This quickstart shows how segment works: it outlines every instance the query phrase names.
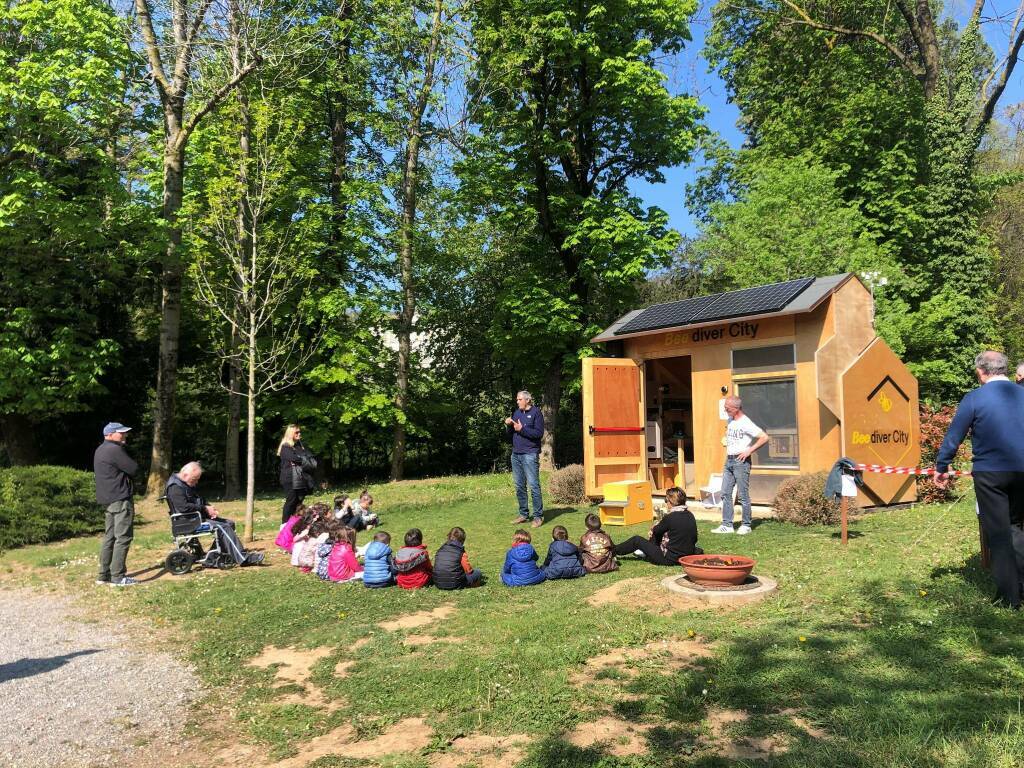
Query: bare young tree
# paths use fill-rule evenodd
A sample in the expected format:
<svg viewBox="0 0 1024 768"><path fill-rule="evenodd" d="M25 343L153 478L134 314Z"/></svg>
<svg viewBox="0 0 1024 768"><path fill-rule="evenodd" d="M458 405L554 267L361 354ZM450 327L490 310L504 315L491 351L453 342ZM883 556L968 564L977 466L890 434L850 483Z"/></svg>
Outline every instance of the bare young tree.
<svg viewBox="0 0 1024 768"><path fill-rule="evenodd" d="M161 267L161 312L153 444L147 493L151 495L161 492L171 469L184 267L180 252L182 229L178 216L183 202L186 150L190 138L204 117L216 109L232 91L260 65L260 56L249 45L243 45L243 65L196 99L194 79L198 57L222 41L213 18L228 19L229 10L211 0L166 0L162 7L157 0L134 0L135 13L149 72L163 112L163 186L161 216L167 226L167 241Z"/></svg>
<svg viewBox="0 0 1024 768"><path fill-rule="evenodd" d="M320 337L301 310L301 299L313 277L302 258L303 238L296 236L295 223L279 224L281 200L291 192L289 173L295 138L302 130L297 126L284 124L285 116L274 117L269 110L247 130L246 169L234 186L212 197L210 214L199 224L199 237L211 246L200 250L193 267L198 297L222 322L228 332L219 336L226 341L216 352L223 362L243 372L235 393L246 399L246 503L244 541L252 541L255 488L255 441L257 400L263 395L285 389L296 382L318 347ZM230 379L225 386L230 390L236 380Z"/></svg>

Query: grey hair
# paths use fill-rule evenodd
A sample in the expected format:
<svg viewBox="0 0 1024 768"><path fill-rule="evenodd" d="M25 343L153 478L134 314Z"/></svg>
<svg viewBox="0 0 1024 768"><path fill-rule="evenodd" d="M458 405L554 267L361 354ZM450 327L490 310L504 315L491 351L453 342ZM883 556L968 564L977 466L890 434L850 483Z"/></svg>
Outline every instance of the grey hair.
<svg viewBox="0 0 1024 768"><path fill-rule="evenodd" d="M734 395L730 395L725 398L725 404L733 406L742 410L742 399L738 396Z"/></svg>
<svg viewBox="0 0 1024 768"><path fill-rule="evenodd" d="M1008 371L1008 359L1005 354L992 350L986 350L975 357L975 368L980 370L988 376L1007 375Z"/></svg>
<svg viewBox="0 0 1024 768"><path fill-rule="evenodd" d="M199 461L190 461L181 467L179 471L179 475L191 473L193 471L203 472L203 468Z"/></svg>
<svg viewBox="0 0 1024 768"><path fill-rule="evenodd" d="M1016 369L1018 376L1021 372L1022 368L1024 368L1024 360L1020 361L1018 364Z"/></svg>
<svg viewBox="0 0 1024 768"><path fill-rule="evenodd" d="M532 405L533 402L533 398L531 393L527 390L520 390L517 394L517 398L521 396L526 398Z"/></svg>

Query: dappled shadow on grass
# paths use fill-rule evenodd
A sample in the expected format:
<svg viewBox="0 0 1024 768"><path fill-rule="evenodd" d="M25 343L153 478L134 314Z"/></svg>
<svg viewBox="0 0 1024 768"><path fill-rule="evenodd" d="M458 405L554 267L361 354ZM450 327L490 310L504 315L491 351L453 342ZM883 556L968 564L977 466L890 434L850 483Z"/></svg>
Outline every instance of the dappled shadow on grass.
<svg viewBox="0 0 1024 768"><path fill-rule="evenodd" d="M995 587L986 569L982 566L980 553L973 553L963 564L937 567L932 570L930 575L933 580L949 576L953 576L962 579L964 583L973 587L981 594L995 597Z"/></svg>
<svg viewBox="0 0 1024 768"><path fill-rule="evenodd" d="M764 736L778 733L783 724L778 712L793 707L812 721L823 724L830 735L826 741L790 731L790 748L783 764L801 765L801 749L808 760L826 745L831 764L847 766L902 765L935 765L935 756L925 746L945 739L967 743L989 728L1008 726L1008 718L1019 718L1019 692L1024 684L1024 624L1017 615L953 593L929 596L929 591L943 592L942 584L911 594L894 592L892 585L879 581L861 585L859 602L870 607L855 619L812 624L800 616L789 616L759 627L757 634L721 643L707 704L744 710L751 717L731 730L737 736ZM666 692L667 709L682 720L693 718L693 685ZM880 764L878 753L883 750L889 756ZM1004 756L1012 750L1006 741ZM999 735L988 738L998 744Z"/></svg>

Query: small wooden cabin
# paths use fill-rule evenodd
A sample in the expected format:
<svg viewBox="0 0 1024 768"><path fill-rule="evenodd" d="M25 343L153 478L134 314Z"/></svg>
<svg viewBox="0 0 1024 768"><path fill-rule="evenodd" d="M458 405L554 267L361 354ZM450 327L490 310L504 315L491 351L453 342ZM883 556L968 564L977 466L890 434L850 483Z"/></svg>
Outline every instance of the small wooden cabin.
<svg viewBox="0 0 1024 768"><path fill-rule="evenodd" d="M725 394L741 396L745 413L769 435L769 441L752 458L751 496L755 503L771 504L780 483L787 477L829 470L841 455L866 464L915 467L920 459L917 381L873 329L873 296L857 276L850 273L821 278L810 278L662 304L627 313L594 339L609 355L583 360L583 428L586 493L600 498L604 483L623 480L650 480L658 491L680 484L694 499L724 465ZM861 504L867 507L916 500L915 477L865 473Z"/></svg>

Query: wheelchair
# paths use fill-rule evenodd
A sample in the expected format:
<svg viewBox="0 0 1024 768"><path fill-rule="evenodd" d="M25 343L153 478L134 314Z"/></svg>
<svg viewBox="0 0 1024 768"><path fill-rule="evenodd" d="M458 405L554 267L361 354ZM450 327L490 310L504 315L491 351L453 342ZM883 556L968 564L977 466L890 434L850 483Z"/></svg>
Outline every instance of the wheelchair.
<svg viewBox="0 0 1024 768"><path fill-rule="evenodd" d="M206 568L227 569L235 565L234 559L228 554L222 551L219 539L210 523L204 520L199 512L185 513L175 513L166 496L161 496L158 500L167 501L171 524L171 532L175 548L164 559L164 568L173 575L183 575L190 572L194 564L199 564ZM204 551L201 539L210 536L209 548Z"/></svg>

